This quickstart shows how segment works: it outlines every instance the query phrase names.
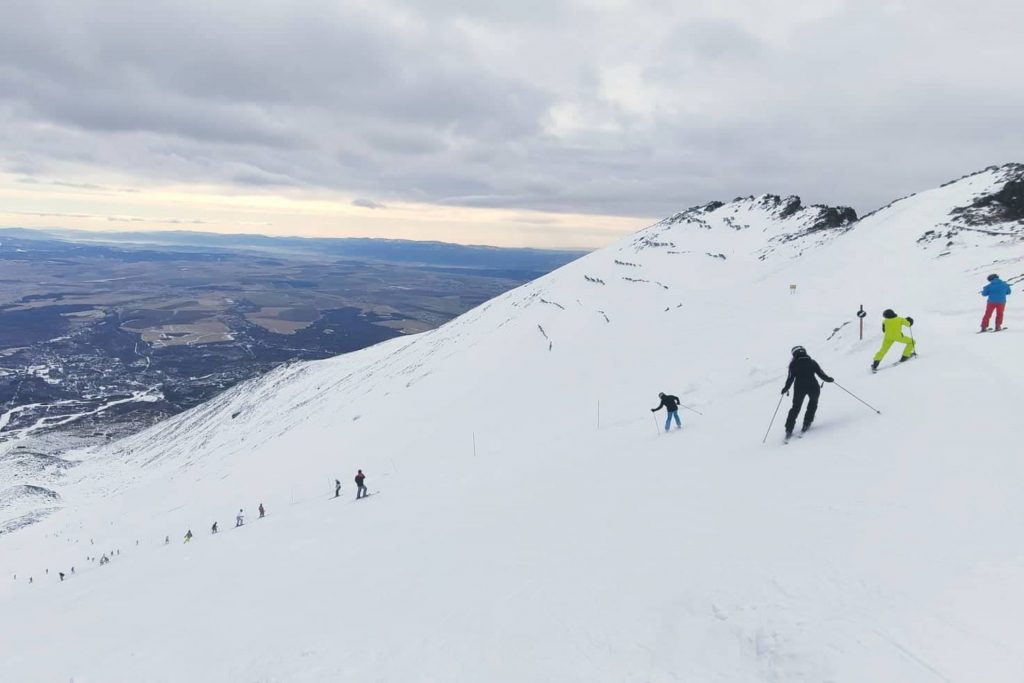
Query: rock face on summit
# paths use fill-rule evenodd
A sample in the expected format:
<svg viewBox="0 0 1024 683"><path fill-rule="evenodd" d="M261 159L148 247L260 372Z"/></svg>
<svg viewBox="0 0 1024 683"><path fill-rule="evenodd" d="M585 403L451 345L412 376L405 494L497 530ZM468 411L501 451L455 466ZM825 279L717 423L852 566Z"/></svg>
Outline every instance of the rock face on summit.
<svg viewBox="0 0 1024 683"><path fill-rule="evenodd" d="M849 229L857 220L856 212L851 207L815 205L805 207L798 196L781 197L772 193L759 196L739 197L727 203L713 202L677 213L649 229L648 246L662 242L658 236L677 226L692 227L694 232L687 231L685 247L692 247L691 236L702 230L715 232L717 241L728 249L709 250L708 254L720 258L753 257L759 260L764 260L774 255L799 255L807 248L820 246ZM744 235L722 235L718 229L723 227Z"/></svg>
<svg viewBox="0 0 1024 683"><path fill-rule="evenodd" d="M1024 239L1024 164L1010 163L1000 166L993 166L946 184L940 189L957 188L966 191L956 207L938 219L919 236L918 243L930 249L939 248L939 255L947 255L953 251L967 248L1016 244Z"/></svg>
<svg viewBox="0 0 1024 683"><path fill-rule="evenodd" d="M990 226L998 224L1016 223L1024 234L1024 164L1012 163L999 167L991 167L985 172L995 172L1004 184L1002 189L992 193L979 196L967 206L955 208L951 213L968 226Z"/></svg>

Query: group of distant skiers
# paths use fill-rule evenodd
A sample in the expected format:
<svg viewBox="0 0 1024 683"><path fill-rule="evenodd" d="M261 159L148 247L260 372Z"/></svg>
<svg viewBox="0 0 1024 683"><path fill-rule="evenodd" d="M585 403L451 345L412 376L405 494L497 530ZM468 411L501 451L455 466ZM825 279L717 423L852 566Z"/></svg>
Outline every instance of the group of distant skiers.
<svg viewBox="0 0 1024 683"><path fill-rule="evenodd" d="M354 478L354 481L357 487L357 493L356 500L369 496L367 488L364 484L366 477L362 470L360 468ZM342 484L339 479L335 479L335 498L339 498Z"/></svg>
<svg viewBox="0 0 1024 683"><path fill-rule="evenodd" d="M370 496L365 484L366 476L360 468L354 478L357 489L356 500ZM239 509L235 519L235 528L243 526L245 521L244 509ZM111 551L110 554L103 553L98 561L100 566L108 564L115 551ZM190 543L194 536L190 527L184 536L183 543ZM262 502L257 507L260 520L266 516L266 510ZM340 497L341 481L335 478L335 498ZM217 521L214 521L210 529L210 534L217 534L219 530ZM170 545L170 537L165 535L164 545ZM66 576L64 572L59 572L61 582ZM69 573L76 573L73 566ZM29 583L33 583L33 578L29 576ZM118 549L115 554L121 554ZM86 558L91 561L96 558ZM13 578L17 579L16 573Z"/></svg>
<svg viewBox="0 0 1024 683"><path fill-rule="evenodd" d="M818 379L825 383L831 383L835 380L823 371L819 364L810 357L804 347L798 345L791 349L792 360L789 365L787 379L780 393L787 396L793 389L793 401L784 426L787 440L791 437L805 400L807 404L801 431L805 432L811 427L816 415L821 386ZM911 316L900 317L890 308L883 312L883 341L871 364L872 371L877 371L879 365L893 344L900 343L905 346L898 363L904 362L916 356L914 334L904 335L903 328L913 328L914 320ZM995 314L995 332L1003 330L1003 321L1006 299L1012 288L995 273L987 277L988 283L981 291L981 295L987 297L987 305L982 319L980 332L993 331L988 325ZM656 412L664 407L667 413L664 430L669 432L674 421L679 430L682 426L678 413L680 401L676 396L659 393L660 403L652 412Z"/></svg>
<svg viewBox="0 0 1024 683"><path fill-rule="evenodd" d="M239 509L235 519L236 522L235 529L244 525L244 509ZM258 506L258 512L260 520L266 516L266 510L261 502ZM184 543L188 543L192 540L193 536L191 529L188 529L184 537ZM214 521L210 529L211 535L219 532L218 522ZM170 543L169 536L165 538L165 545Z"/></svg>
<svg viewBox="0 0 1024 683"><path fill-rule="evenodd" d="M356 474L354 480L357 486L357 500L369 496L365 483L366 476L360 468ZM235 519L235 529L244 525L244 509L239 509ZM335 478L335 498L340 497L341 487L341 481ZM261 502L258 507L259 519L264 518L266 513L264 506ZM184 538L184 543L188 543L192 540L193 536L191 529L188 529ZM217 534L219 530L217 520L212 525L210 530L211 534ZM165 545L170 542L169 537L165 537Z"/></svg>

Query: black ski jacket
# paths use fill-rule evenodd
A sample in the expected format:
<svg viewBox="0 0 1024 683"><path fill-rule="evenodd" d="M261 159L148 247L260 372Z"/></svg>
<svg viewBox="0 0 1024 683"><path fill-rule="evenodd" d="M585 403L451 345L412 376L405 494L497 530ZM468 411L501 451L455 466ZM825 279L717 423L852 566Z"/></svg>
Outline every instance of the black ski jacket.
<svg viewBox="0 0 1024 683"><path fill-rule="evenodd" d="M831 377L824 373L818 363L808 356L801 356L793 359L789 366L789 371L783 394L795 384L796 388L805 392L815 392L820 390L815 376L829 382L833 381Z"/></svg>
<svg viewBox="0 0 1024 683"><path fill-rule="evenodd" d="M358 474L354 479L355 483L359 486L362 486L365 478L365 475L361 474Z"/></svg>
<svg viewBox="0 0 1024 683"><path fill-rule="evenodd" d="M651 411L658 411L663 407L667 409L668 412L677 412L680 400L676 397L671 395L666 395L661 398L661 403Z"/></svg>

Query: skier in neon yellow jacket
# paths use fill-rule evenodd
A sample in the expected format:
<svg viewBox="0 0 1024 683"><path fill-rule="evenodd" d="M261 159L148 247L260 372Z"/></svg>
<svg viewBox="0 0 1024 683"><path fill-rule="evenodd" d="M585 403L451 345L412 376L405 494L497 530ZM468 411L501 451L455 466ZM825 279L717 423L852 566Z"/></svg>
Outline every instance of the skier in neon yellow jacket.
<svg viewBox="0 0 1024 683"><path fill-rule="evenodd" d="M882 327L884 335L882 344L872 363L872 370L877 369L880 362L893 344L898 342L906 345L899 363L910 359L914 353L915 344L913 338L904 335L902 328L906 326L912 326L914 321L911 317L899 317L892 309L888 309L883 312L884 321Z"/></svg>

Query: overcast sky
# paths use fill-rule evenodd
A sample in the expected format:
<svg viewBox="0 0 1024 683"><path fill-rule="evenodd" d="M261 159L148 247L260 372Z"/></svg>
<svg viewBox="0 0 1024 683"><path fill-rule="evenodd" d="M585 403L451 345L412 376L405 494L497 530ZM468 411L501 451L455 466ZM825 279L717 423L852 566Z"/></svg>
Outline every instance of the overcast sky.
<svg viewBox="0 0 1024 683"><path fill-rule="evenodd" d="M4 0L0 2L0 224L108 229L168 228L294 234L387 236L511 245L599 246L654 219L701 202L767 192L801 195L807 203L848 204L862 212L991 164L1024 160L1024 3L1009 0L767 1L374 0L370 1Z"/></svg>

